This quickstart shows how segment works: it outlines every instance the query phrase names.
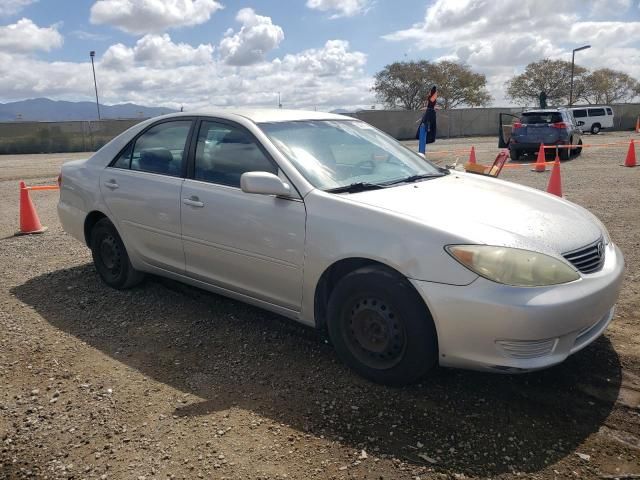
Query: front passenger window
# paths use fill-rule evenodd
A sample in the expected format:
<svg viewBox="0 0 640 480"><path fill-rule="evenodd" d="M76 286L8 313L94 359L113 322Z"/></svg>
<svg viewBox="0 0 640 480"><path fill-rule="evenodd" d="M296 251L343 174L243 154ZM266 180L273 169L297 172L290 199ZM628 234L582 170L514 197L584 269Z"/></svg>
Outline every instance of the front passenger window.
<svg viewBox="0 0 640 480"><path fill-rule="evenodd" d="M202 122L198 137L195 160L194 179L236 187L240 187L240 178L243 173L255 171L269 172L277 175L278 169L262 151L249 133L239 128L227 124L212 122Z"/></svg>

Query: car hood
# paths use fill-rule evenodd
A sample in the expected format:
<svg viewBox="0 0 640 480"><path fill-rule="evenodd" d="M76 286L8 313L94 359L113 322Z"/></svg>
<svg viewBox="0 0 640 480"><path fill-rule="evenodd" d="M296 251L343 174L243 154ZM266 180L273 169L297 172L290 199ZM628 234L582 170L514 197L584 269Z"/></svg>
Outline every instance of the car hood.
<svg viewBox="0 0 640 480"><path fill-rule="evenodd" d="M453 172L447 176L385 189L367 191L349 195L350 200L417 219L428 226L449 233L455 237L453 241L507 246L538 251L556 256L588 245L603 236L603 232L592 214L583 208L553 195L506 181L457 172Z"/></svg>

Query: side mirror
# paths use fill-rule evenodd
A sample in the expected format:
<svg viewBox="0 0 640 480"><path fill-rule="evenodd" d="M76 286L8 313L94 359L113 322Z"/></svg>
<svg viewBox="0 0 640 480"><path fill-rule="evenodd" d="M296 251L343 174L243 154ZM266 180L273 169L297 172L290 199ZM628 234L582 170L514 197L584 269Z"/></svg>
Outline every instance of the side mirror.
<svg viewBox="0 0 640 480"><path fill-rule="evenodd" d="M583 121L578 121L577 124L578 126L582 126L586 123Z"/></svg>
<svg viewBox="0 0 640 480"><path fill-rule="evenodd" d="M246 193L281 196L288 197L291 192L291 187L277 176L271 173L265 172L255 171L242 174L240 181L242 191Z"/></svg>

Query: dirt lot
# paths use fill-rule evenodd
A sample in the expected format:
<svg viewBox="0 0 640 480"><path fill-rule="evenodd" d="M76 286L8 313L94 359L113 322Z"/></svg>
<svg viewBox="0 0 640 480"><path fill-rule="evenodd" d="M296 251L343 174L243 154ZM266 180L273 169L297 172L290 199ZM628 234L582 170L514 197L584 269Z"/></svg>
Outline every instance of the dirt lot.
<svg viewBox="0 0 640 480"><path fill-rule="evenodd" d="M55 210L57 192L32 193L42 221L50 229L41 236L13 237L18 221L18 179L27 178L31 184L53 183L61 162L84 155L0 156L0 478L226 478L230 479L317 478L404 479L457 478L638 478L640 470L640 168L620 168L627 147L586 149L580 158L562 164L565 197L594 211L605 223L626 256L628 267L616 317L605 336L558 367L534 374L504 376L440 369L416 387L393 389L368 383L342 366L321 334L269 313L208 293L155 278L126 293L112 290L101 284L91 263L88 249L62 232ZM496 156L495 138L475 138L436 142L431 151L475 145L481 162ZM503 178L544 189L549 174L533 173L524 167L504 170ZM606 133L584 141L602 143L628 139L629 134ZM430 157L450 164L454 158L432 153Z"/></svg>

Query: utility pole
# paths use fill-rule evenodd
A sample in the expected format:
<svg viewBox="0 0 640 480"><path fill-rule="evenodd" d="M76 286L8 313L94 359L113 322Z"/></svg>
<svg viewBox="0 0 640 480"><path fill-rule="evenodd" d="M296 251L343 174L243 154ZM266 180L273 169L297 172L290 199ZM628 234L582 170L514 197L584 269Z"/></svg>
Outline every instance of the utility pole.
<svg viewBox="0 0 640 480"><path fill-rule="evenodd" d="M575 52L587 49L591 47L590 45L586 45L575 49L573 49L572 54L571 72L570 93L569 102L569 106L572 106L573 96L573 88L574 70Z"/></svg>
<svg viewBox="0 0 640 480"><path fill-rule="evenodd" d="M281 96L279 91L278 93L278 108L282 109L280 108L282 108L281 100Z"/></svg>
<svg viewBox="0 0 640 480"><path fill-rule="evenodd" d="M95 51L90 51L90 55L92 66L94 83L96 99L96 104L97 110L98 120L101 120L99 104L98 96L98 92L96 78L94 63Z"/></svg>

